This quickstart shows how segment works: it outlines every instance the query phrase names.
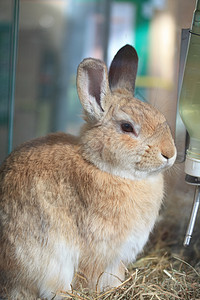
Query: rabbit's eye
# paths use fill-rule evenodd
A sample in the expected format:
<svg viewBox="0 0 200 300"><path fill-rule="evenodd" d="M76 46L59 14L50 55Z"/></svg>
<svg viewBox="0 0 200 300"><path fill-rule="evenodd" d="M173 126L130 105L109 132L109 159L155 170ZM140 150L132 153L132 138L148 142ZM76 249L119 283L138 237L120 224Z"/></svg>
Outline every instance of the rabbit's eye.
<svg viewBox="0 0 200 300"><path fill-rule="evenodd" d="M130 132L135 133L135 131L133 127L130 123L122 123L121 126L122 131L126 132Z"/></svg>

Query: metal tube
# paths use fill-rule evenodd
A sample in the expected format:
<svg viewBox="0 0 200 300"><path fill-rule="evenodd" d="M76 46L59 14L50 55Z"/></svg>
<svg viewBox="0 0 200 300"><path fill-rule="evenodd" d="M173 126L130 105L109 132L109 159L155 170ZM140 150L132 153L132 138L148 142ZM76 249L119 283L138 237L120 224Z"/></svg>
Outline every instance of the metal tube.
<svg viewBox="0 0 200 300"><path fill-rule="evenodd" d="M190 242L192 235L194 227L197 214L200 202L200 186L196 186L194 200L192 209L189 222L186 233L183 245L186 246L187 246L191 243Z"/></svg>

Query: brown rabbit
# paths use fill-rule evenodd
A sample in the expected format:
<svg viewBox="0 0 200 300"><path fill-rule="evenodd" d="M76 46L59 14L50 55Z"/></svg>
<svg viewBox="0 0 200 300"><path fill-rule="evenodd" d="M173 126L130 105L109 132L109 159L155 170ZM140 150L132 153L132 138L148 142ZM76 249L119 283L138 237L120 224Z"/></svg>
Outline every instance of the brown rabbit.
<svg viewBox="0 0 200 300"><path fill-rule="evenodd" d="M163 197L163 171L173 165L176 155L176 151L170 131L165 118L159 111L148 104L140 101L133 97L134 87L138 61L137 54L133 47L126 45L118 51L112 62L108 77L106 66L102 61L90 58L83 61L79 66L77 76L77 87L80 100L84 109L86 124L82 127L80 139L60 132L27 142L11 153L0 168L0 299L37 299L38 297L52 299L55 294L73 287L77 288L81 285L93 289L97 286L99 290L117 285L124 277L124 264L134 261L146 242L156 220Z"/></svg>

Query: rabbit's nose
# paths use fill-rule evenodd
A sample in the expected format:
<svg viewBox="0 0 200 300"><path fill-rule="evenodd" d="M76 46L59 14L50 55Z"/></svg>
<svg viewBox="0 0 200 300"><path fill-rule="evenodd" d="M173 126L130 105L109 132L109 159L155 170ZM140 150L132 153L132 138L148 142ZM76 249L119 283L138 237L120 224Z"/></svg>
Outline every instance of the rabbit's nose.
<svg viewBox="0 0 200 300"><path fill-rule="evenodd" d="M161 145L161 154L165 159L169 159L173 158L176 154L176 150L174 145L172 141L163 141Z"/></svg>

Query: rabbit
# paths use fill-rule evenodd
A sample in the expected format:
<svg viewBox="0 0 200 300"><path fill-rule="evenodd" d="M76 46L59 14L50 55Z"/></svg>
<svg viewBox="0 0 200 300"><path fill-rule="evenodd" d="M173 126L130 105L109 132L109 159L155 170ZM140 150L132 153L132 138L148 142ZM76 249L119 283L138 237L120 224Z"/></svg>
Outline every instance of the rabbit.
<svg viewBox="0 0 200 300"><path fill-rule="evenodd" d="M135 98L134 93L138 62L137 51L130 45L126 45L118 51L113 60L108 73L106 66L101 60L90 58L83 60L77 68L77 90L83 109L85 122L78 137L59 132L29 141L16 148L5 160L0 169L0 299L9 299L62 299L60 292L83 288L100 291L116 286L124 280L125 266L134 261L143 248L153 228L161 207L164 191L163 172L172 166L176 157L176 150L170 129L164 116L154 107Z"/></svg>

